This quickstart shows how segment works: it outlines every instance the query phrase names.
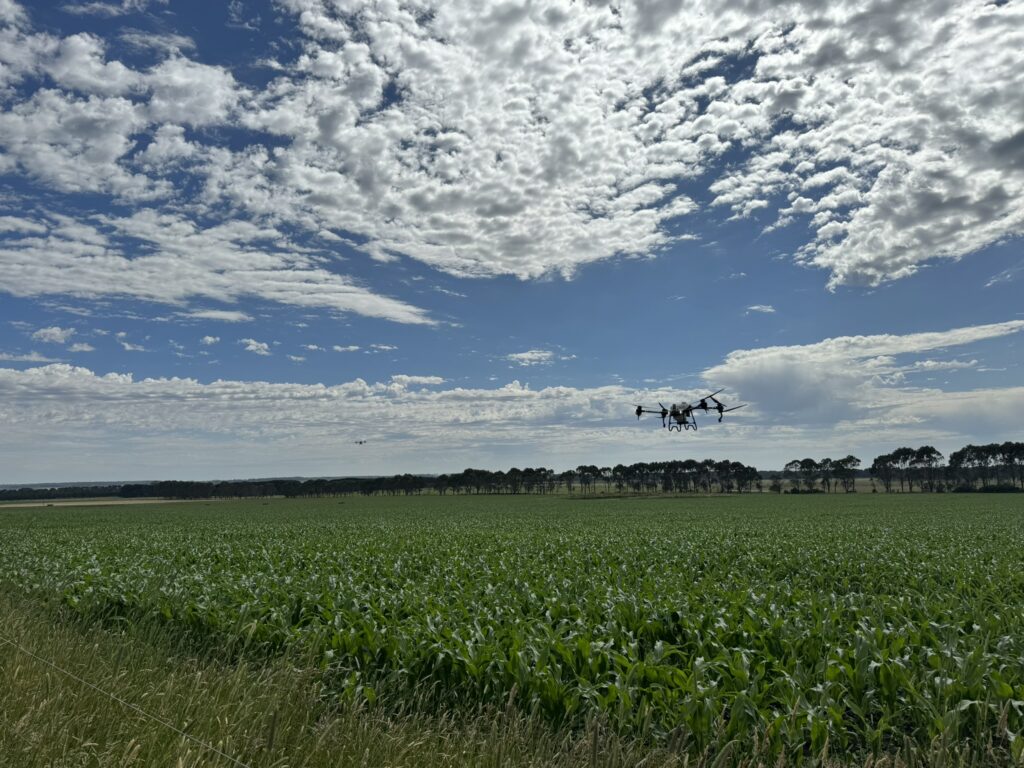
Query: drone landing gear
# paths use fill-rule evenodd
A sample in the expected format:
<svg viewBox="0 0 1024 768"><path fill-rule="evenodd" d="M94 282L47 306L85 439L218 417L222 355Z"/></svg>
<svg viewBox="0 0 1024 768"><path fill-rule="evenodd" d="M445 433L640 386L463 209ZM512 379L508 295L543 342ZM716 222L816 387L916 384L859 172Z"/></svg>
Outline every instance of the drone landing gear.
<svg viewBox="0 0 1024 768"><path fill-rule="evenodd" d="M697 427L696 423L686 423L667 424L668 431L674 431L681 432L685 429L686 430L692 430L696 431Z"/></svg>

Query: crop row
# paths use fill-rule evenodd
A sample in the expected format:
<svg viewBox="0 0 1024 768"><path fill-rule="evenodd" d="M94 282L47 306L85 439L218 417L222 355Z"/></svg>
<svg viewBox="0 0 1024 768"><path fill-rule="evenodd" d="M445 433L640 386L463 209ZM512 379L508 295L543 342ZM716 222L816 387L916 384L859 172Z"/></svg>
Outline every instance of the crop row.
<svg viewBox="0 0 1024 768"><path fill-rule="evenodd" d="M1010 500L981 499L920 502L863 497L855 500L767 499L572 503L562 500L442 500L276 503L268 507L226 505L171 511L14 515L0 517L0 581L40 596L56 596L85 616L157 616L172 625L255 653L310 653L322 662L338 694L373 699L380 686L428 687L453 703L517 702L563 724L599 715L620 730L673 740L698 754L736 739L797 760L829 750L878 754L901 744L969 743L1019 758L1024 741L1024 526Z"/></svg>

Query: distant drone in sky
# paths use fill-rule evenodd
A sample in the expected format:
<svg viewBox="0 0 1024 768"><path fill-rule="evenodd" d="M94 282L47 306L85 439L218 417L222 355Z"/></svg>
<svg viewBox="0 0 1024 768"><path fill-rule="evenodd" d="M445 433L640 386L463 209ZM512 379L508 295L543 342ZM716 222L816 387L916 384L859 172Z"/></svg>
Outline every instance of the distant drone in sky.
<svg viewBox="0 0 1024 768"><path fill-rule="evenodd" d="M659 410L649 409L641 405L636 405L635 413L639 421L643 414L652 414L661 416L663 426L670 431L697 430L697 423L695 417L695 412L701 410L706 414L714 411L718 413L718 421L722 422L724 414L746 406L746 404L728 407L715 396L725 390L721 389L702 398L699 403L693 404L683 401L679 403L673 403L669 409L659 402ZM713 402L715 406L709 405L709 400Z"/></svg>
<svg viewBox="0 0 1024 768"><path fill-rule="evenodd" d="M365 439L361 439L359 440L355 440L354 443L358 445L363 445L369 442Z"/></svg>

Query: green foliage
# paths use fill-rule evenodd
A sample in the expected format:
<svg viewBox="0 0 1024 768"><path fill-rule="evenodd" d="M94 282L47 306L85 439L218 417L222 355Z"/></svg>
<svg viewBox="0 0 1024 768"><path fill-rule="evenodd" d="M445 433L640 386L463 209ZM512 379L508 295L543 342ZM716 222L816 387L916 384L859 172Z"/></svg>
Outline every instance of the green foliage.
<svg viewBox="0 0 1024 768"><path fill-rule="evenodd" d="M292 654L319 660L328 688L337 699L366 701L405 688L442 705L515 705L569 728L602 718L613 731L665 744L697 756L745 749L799 763L829 754L890 754L912 745L923 753L950 744L1013 762L1024 733L1024 508L1015 496L843 496L765 496L572 502L559 497L439 497L206 503L169 507L0 513L0 580L32 596L55 597L85 617L159 617L174 629L245 656Z"/></svg>

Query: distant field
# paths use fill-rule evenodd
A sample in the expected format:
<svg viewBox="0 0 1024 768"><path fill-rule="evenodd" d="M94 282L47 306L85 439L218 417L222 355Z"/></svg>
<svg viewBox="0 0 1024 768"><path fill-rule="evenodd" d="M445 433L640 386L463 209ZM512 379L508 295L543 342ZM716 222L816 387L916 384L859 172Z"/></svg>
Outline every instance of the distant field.
<svg viewBox="0 0 1024 768"><path fill-rule="evenodd" d="M309 670L326 711L382 713L396 709L429 719L444 711L478 729L481 712L516 712L556 734L545 762L569 765L612 762L593 734L615 740L625 766L642 754L657 756L657 764L722 756L725 765L745 756L794 763L823 757L862 763L872 755L1015 763L1024 751L1024 557L1024 500L1014 496L865 494L799 497L770 495L574 500L565 497L447 496L198 502L172 505L0 510L0 593L38 629L45 620L103 631L137 625L175 642L182 657ZM238 742L235 755L250 765L277 765L265 745ZM309 742L289 741L291 757L316 748L317 730L309 725ZM0 647L0 682L19 660L13 649ZM13 727L0 712L0 748ZM487 763L479 754L464 764Z"/></svg>
<svg viewBox="0 0 1024 768"><path fill-rule="evenodd" d="M183 503L182 500L159 498L131 499L104 497L92 498L59 499L47 500L26 500L0 501L0 508L69 507L122 506L127 505L161 504L166 503Z"/></svg>

